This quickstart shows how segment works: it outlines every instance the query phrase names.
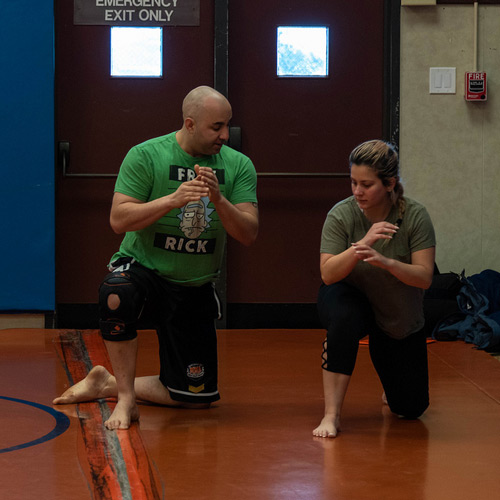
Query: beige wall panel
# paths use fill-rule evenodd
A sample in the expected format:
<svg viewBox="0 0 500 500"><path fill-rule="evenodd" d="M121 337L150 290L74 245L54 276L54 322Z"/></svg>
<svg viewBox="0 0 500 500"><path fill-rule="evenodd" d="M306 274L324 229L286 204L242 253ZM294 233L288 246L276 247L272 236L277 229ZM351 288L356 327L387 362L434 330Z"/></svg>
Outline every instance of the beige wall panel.
<svg viewBox="0 0 500 500"><path fill-rule="evenodd" d="M480 50L482 65L488 76L488 101L484 116L483 126L484 134L484 187L482 205L483 223L483 236L482 241L483 263L484 267L498 270L500 257L500 141L500 6L481 6L480 10L481 14Z"/></svg>
<svg viewBox="0 0 500 500"><path fill-rule="evenodd" d="M500 272L500 248L499 197L500 175L499 161L500 155L500 98L495 98L500 90L493 82L495 70L500 74L499 54L496 48L500 39L500 5L480 6L479 13L480 31L478 69L488 73L488 102L470 103L464 100L464 72L473 70L474 55L473 46L474 21L472 5L447 5L432 7L401 7L401 125L400 140L401 172L407 195L420 201L428 208L435 225L438 243L436 260L441 272L465 270L468 276L489 267ZM457 94L429 94L429 71L430 67L456 67Z"/></svg>

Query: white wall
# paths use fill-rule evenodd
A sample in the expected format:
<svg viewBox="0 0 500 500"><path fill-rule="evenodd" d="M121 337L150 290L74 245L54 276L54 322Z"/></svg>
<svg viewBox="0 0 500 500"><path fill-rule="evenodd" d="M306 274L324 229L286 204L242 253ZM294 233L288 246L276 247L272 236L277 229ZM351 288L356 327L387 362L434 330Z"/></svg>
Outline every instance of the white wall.
<svg viewBox="0 0 500 500"><path fill-rule="evenodd" d="M477 70L487 72L488 97L486 102L474 103L464 101L464 72L473 70L474 11L472 5L438 5L434 7L401 7L401 94L400 149L402 178L407 195L420 201L427 207L433 220L437 235L437 263L441 272L465 270L469 276L487 268L500 271L500 5L479 5ZM457 94L429 95L429 67L456 67Z"/></svg>

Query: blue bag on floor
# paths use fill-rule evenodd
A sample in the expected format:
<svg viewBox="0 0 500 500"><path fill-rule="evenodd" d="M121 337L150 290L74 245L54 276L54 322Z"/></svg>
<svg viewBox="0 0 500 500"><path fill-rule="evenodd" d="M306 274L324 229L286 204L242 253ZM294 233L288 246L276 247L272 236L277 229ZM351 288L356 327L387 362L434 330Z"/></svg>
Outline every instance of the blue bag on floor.
<svg viewBox="0 0 500 500"><path fill-rule="evenodd" d="M432 337L438 340L452 340L461 339L468 343L473 343L480 349L491 351L500 350L500 273L489 269L466 278L463 271L460 277L462 286L457 296L457 301L460 312L452 315L439 322L434 329Z"/></svg>

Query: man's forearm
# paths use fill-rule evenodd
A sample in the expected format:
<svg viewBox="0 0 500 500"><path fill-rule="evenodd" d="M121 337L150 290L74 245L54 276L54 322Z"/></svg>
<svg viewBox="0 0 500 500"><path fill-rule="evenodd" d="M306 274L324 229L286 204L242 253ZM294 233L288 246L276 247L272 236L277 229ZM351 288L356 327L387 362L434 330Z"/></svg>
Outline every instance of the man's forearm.
<svg viewBox="0 0 500 500"><path fill-rule="evenodd" d="M146 203L137 201L126 201L121 203L112 209L110 217L110 224L115 233L119 234L132 231L136 231L148 227L174 208L168 196L163 197Z"/></svg>
<svg viewBox="0 0 500 500"><path fill-rule="evenodd" d="M259 225L258 218L258 210L256 204L250 203L243 203L235 205L231 204L225 197L221 196L220 200L214 204L218 215L226 231L230 236L246 246L249 246L254 243L257 237Z"/></svg>

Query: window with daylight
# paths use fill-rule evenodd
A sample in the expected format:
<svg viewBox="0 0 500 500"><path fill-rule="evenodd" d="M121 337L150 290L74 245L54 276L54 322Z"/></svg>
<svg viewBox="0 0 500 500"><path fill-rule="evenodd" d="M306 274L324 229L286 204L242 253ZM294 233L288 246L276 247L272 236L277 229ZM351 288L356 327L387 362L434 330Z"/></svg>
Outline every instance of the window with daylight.
<svg viewBox="0 0 500 500"><path fill-rule="evenodd" d="M163 76L162 39L163 31L161 27L111 27L111 77L159 77Z"/></svg>
<svg viewBox="0 0 500 500"><path fill-rule="evenodd" d="M329 28L324 26L313 27L303 26L279 26L277 29L277 76L282 77L328 77L329 67L328 61L329 55Z"/></svg>

